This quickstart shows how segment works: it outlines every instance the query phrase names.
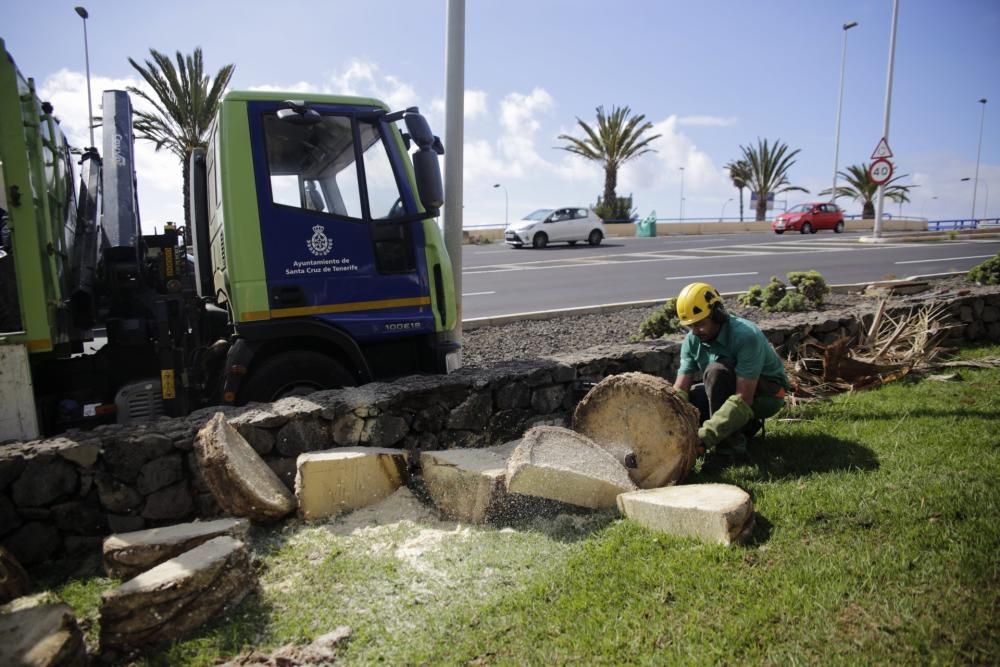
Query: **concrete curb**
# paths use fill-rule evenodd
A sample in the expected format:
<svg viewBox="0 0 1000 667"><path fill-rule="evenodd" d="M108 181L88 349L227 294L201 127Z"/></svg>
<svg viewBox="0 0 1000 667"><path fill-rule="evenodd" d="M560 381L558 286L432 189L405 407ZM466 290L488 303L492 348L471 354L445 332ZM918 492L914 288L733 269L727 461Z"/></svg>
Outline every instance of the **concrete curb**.
<svg viewBox="0 0 1000 667"><path fill-rule="evenodd" d="M608 314L631 308L661 306L666 299L625 302L543 311L533 311L490 317L463 319L462 326L463 330L472 330L484 327L505 325L513 322L529 320L542 321L559 317L578 316L596 314ZM828 285L831 291L841 293L863 288L874 283L885 286L922 279L963 275L966 271L916 275L901 279L868 281L861 283ZM736 297L745 291L721 293L723 297Z"/></svg>
<svg viewBox="0 0 1000 667"><path fill-rule="evenodd" d="M863 236L858 239L860 243L868 243L872 244L898 242L927 242L957 240L972 238L1000 238L1000 229L971 229L965 230L930 231L924 232L897 232L877 237ZM956 234L953 238L948 234L952 231Z"/></svg>

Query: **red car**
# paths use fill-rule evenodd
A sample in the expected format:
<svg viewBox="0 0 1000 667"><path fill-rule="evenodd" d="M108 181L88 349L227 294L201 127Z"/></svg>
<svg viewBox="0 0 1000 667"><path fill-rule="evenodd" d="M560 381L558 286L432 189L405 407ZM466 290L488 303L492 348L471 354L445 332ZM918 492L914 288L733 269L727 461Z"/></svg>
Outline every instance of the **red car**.
<svg viewBox="0 0 1000 667"><path fill-rule="evenodd" d="M777 216L771 223L772 230L777 234L782 234L786 231L798 231L803 234L814 233L819 230L832 230L836 233L842 233L844 229L844 218L842 210L834 204L823 202L814 202L798 205Z"/></svg>

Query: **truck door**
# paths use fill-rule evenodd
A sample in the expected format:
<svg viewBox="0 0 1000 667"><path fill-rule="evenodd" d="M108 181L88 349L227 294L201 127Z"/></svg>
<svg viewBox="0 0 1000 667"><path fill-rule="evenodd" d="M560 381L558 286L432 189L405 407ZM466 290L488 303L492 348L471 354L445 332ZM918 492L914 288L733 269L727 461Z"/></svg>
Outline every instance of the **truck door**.
<svg viewBox="0 0 1000 667"><path fill-rule="evenodd" d="M283 103L253 102L249 109L258 203L271 319L295 317L318 318L347 331L358 342L435 331L424 252L422 227L413 219L418 209L393 129L382 118L382 111L372 107L315 105L307 117L278 117Z"/></svg>

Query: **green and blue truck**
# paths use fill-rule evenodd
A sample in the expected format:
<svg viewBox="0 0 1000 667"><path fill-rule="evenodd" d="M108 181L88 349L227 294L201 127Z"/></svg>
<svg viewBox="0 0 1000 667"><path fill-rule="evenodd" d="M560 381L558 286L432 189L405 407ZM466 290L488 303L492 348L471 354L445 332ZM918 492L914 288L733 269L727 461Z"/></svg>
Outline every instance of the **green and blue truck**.
<svg viewBox="0 0 1000 667"><path fill-rule="evenodd" d="M459 363L458 343L452 338L457 308L451 265L436 218L443 203L438 156L444 149L416 107L394 113L381 102L368 98L264 92L230 92L223 97L206 148L194 151L188 169L189 229L164 221L153 234L143 234L139 215L130 99L124 91L104 91L102 150L73 151L59 127L56 110L38 98L33 80L22 77L0 39L0 361L0 443L98 424L180 415L205 406L260 401L415 373L446 373Z"/></svg>

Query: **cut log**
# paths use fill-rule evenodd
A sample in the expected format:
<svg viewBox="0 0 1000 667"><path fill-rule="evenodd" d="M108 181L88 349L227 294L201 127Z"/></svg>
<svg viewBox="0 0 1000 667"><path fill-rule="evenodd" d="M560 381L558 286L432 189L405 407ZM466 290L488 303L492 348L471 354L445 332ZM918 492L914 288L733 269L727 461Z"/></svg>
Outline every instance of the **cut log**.
<svg viewBox="0 0 1000 667"><path fill-rule="evenodd" d="M618 496L618 506L623 515L645 527L678 536L693 537L706 541L728 545L746 539L753 530L754 516L752 500L747 492L733 485L719 484L697 484L636 491Z"/></svg>
<svg viewBox="0 0 1000 667"><path fill-rule="evenodd" d="M425 488L438 509L447 517L454 520L472 523L482 523L494 521L505 513L510 503L506 487L506 472L508 459L520 441L515 441L494 447L474 449L456 449L422 452L420 456L422 476Z"/></svg>
<svg viewBox="0 0 1000 667"><path fill-rule="evenodd" d="M103 545L103 564L106 572L111 578L128 579L163 562L181 554L215 537L226 535L243 541L249 529L249 521L245 519L226 518L212 521L195 522L113 535L105 539Z"/></svg>
<svg viewBox="0 0 1000 667"><path fill-rule="evenodd" d="M101 646L105 649L130 649L176 639L186 635L240 602L245 595L257 585L244 543L229 536L221 536L212 539L135 577L117 588L103 594L100 609Z"/></svg>
<svg viewBox="0 0 1000 667"><path fill-rule="evenodd" d="M0 546L0 604L4 604L14 599L27 594L30 589L30 580L26 572L14 556L4 547Z"/></svg>
<svg viewBox="0 0 1000 667"><path fill-rule="evenodd" d="M19 598L0 608L0 665L31 667L81 667L89 663L83 636L71 608L49 594L43 593Z"/></svg>
<svg viewBox="0 0 1000 667"><path fill-rule="evenodd" d="M538 426L527 431L507 462L507 491L590 508L614 508L618 494L636 489L623 465L610 454L587 437L565 428L553 426Z"/></svg>
<svg viewBox="0 0 1000 667"><path fill-rule="evenodd" d="M295 510L295 498L272 470L237 431L227 423L222 413L218 413L198 432L194 446L195 454L205 482L221 508L229 514L263 522L275 521Z"/></svg>
<svg viewBox="0 0 1000 667"><path fill-rule="evenodd" d="M592 388L577 406L573 419L573 429L587 436L624 463L623 457L631 452L635 460L628 460L629 476L639 488L654 488L674 484L684 479L695 462L699 419L698 410L678 395L669 382L661 378L643 373L632 372L607 377Z"/></svg>
<svg viewBox="0 0 1000 667"><path fill-rule="evenodd" d="M400 487L406 474L406 452L397 449L366 447L346 447L302 454L298 456L295 489L300 518L314 520L334 516L370 505L386 498Z"/></svg>

